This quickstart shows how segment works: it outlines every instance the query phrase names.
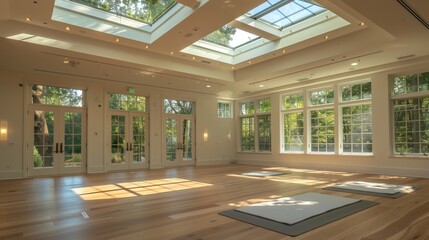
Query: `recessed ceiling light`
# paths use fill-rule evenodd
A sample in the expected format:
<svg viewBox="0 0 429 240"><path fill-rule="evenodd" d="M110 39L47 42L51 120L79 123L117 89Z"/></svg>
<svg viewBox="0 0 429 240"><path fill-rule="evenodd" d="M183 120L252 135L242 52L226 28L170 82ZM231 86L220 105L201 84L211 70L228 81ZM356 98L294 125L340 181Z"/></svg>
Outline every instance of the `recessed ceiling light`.
<svg viewBox="0 0 429 240"><path fill-rule="evenodd" d="M31 22L32 21L31 18L27 17L26 20L27 22Z"/></svg>
<svg viewBox="0 0 429 240"><path fill-rule="evenodd" d="M253 63L251 62L253 61L248 61L249 64Z"/></svg>
<svg viewBox="0 0 429 240"><path fill-rule="evenodd" d="M354 62L349 65L353 66L357 66L358 64L358 62Z"/></svg>
<svg viewBox="0 0 429 240"><path fill-rule="evenodd" d="M115 38L117 39L114 41L119 42L120 41L119 38Z"/></svg>
<svg viewBox="0 0 429 240"><path fill-rule="evenodd" d="M147 49L150 47L147 45L144 47Z"/></svg>
<svg viewBox="0 0 429 240"><path fill-rule="evenodd" d="M70 28L68 26L64 29L67 31L70 31Z"/></svg>
<svg viewBox="0 0 429 240"><path fill-rule="evenodd" d="M211 88L211 86L212 85L208 84L207 83L206 88Z"/></svg>
<svg viewBox="0 0 429 240"><path fill-rule="evenodd" d="M325 40L329 38L328 34L327 36L326 34L324 38Z"/></svg>
<svg viewBox="0 0 429 240"><path fill-rule="evenodd" d="M233 71L235 68L233 65L232 67Z"/></svg>
<svg viewBox="0 0 429 240"><path fill-rule="evenodd" d="M170 52L171 55L175 54L173 53L175 52Z"/></svg>
<svg viewBox="0 0 429 240"><path fill-rule="evenodd" d="M366 23L363 22L359 23L359 26L364 26L365 24Z"/></svg>
<svg viewBox="0 0 429 240"><path fill-rule="evenodd" d="M68 64L69 62L69 60L66 56L63 61L64 64Z"/></svg>
<svg viewBox="0 0 429 240"><path fill-rule="evenodd" d="M262 88L265 86L263 84L259 84L259 87Z"/></svg>
<svg viewBox="0 0 429 240"><path fill-rule="evenodd" d="M285 48L282 52L283 54L287 52L286 51Z"/></svg>
<svg viewBox="0 0 429 240"><path fill-rule="evenodd" d="M193 56L192 59L195 60L195 56Z"/></svg>

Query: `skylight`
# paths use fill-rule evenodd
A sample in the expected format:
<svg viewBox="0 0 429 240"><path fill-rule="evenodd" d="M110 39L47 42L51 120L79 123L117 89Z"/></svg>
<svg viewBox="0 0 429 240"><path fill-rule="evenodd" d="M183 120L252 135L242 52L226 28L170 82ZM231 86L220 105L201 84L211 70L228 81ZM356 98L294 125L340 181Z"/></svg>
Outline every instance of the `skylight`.
<svg viewBox="0 0 429 240"><path fill-rule="evenodd" d="M240 29L227 25L225 25L225 26L219 29L203 38L203 40L218 44L223 46L228 47L233 49L243 45L252 41L260 37Z"/></svg>
<svg viewBox="0 0 429 240"><path fill-rule="evenodd" d="M268 0L254 9L253 9L247 13L248 16L254 19L260 20L281 29L287 27L325 11L325 9L317 4L308 3L312 1L296 0Z"/></svg>
<svg viewBox="0 0 429 240"><path fill-rule="evenodd" d="M122 17L126 17L131 19L143 22L149 24L153 24L157 20L171 8L177 3L172 0L136 0L132 1L126 0L118 0L114 1L108 0L70 0L72 1L81 4L89 6L94 8L115 14Z"/></svg>

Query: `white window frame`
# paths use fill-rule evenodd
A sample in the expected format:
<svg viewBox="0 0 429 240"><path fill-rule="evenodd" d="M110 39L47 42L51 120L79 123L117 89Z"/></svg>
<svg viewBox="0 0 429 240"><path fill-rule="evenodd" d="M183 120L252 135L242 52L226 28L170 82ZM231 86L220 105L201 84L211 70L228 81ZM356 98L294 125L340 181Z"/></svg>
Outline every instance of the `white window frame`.
<svg viewBox="0 0 429 240"><path fill-rule="evenodd" d="M217 117L220 118L233 118L233 103L232 101L224 100L217 100ZM223 108L219 108L219 104L225 104L226 107L227 105L229 109Z"/></svg>
<svg viewBox="0 0 429 240"><path fill-rule="evenodd" d="M343 107L350 107L357 106L370 105L372 110L372 84L371 80L364 80L360 81L356 81L343 83L338 85L338 102L337 106L338 110L338 136L339 146L338 144L339 150L339 154L344 155L373 156L373 141L371 141L372 148L372 152L344 152L344 134L343 129L344 125L343 118ZM371 83L371 98L364 98L353 100L343 101L342 96L342 88L346 86L351 86L359 84L360 86L367 83ZM371 139L373 133L372 131L373 127L371 123ZM373 114L371 109L371 119ZM363 131L359 134L363 135ZM363 142L359 144L363 146ZM361 125L362 127L362 122Z"/></svg>
<svg viewBox="0 0 429 240"><path fill-rule="evenodd" d="M250 152L271 153L272 151L272 126L271 122L272 122L271 116L272 108L272 100L269 96L265 98L260 98L252 100L239 102L239 127L240 125L239 132L239 152ZM259 148L259 129L258 118L259 116L263 116L266 115L270 115L270 151L261 151ZM244 118L245 117L253 117L253 121L254 125L253 127L254 131L254 150L242 150L242 140L241 136L242 132L242 118ZM271 108L269 112L260 112L259 110L260 106L259 102L263 100L270 100ZM254 106L254 113L246 114L242 114L242 107L241 109L242 104L247 104L253 102Z"/></svg>
<svg viewBox="0 0 429 240"><path fill-rule="evenodd" d="M337 99L338 93L334 85L328 85L330 86L325 86L318 88L312 89L308 89L306 92L306 115L307 117L305 119L307 123L306 129L307 131L306 137L307 141L306 153L310 154L333 155L337 154L338 144L337 135L335 134L337 126L337 117L336 106L338 102ZM332 152L328 152L312 151L311 148L312 140L311 142L312 137L311 132L312 125L311 124L311 111L320 110L325 110L331 108L334 113L334 143L333 141L334 148ZM334 95L333 98L333 102L331 103L320 104L316 105L312 105L311 100L311 93L317 91L321 91L324 90L332 90Z"/></svg>
<svg viewBox="0 0 429 240"><path fill-rule="evenodd" d="M305 111L307 99L304 91L300 91L298 92L293 92L286 94L282 94L280 97L280 108L281 120L280 124L281 136L281 141L280 152L283 153L302 154L306 152L306 131L306 111ZM303 140L302 147L302 151L297 151L285 150L285 145L286 145L285 141L284 128L285 128L284 123L285 114L293 114L296 113L302 113L303 115L303 131L304 131L302 136ZM303 99L303 103L302 107L298 107L294 108L286 109L283 108L284 103L283 101L284 97L290 96L294 96L292 95L301 95Z"/></svg>
<svg viewBox="0 0 429 240"><path fill-rule="evenodd" d="M390 103L389 103L391 110L391 141L392 139L391 148L391 152L394 157L418 157L428 159L429 157L429 153L424 152L414 153L406 153L404 154L400 152L396 152L396 146L395 148L396 143L395 128L395 120L394 101L401 100L416 99L420 99L424 98L429 97L429 90L421 90L417 89L417 91L399 94L395 94L393 90L394 82L396 77L410 75L415 75L428 73L428 70L423 72L411 73L407 74L403 74L391 76L389 80L390 88ZM419 139L420 150L421 152L422 139ZM421 119L419 114L419 122L421 122L420 119ZM419 133L423 132L420 128Z"/></svg>

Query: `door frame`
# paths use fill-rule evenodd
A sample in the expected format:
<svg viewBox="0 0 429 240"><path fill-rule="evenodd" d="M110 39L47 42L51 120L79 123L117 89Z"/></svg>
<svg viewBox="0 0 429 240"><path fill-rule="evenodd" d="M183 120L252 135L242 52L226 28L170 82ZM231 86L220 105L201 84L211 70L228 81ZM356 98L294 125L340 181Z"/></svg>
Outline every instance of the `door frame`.
<svg viewBox="0 0 429 240"><path fill-rule="evenodd" d="M55 175L72 174L85 173L87 169L87 109L83 107L57 106L51 105L43 105L33 104L28 106L27 117L27 148L26 158L27 174L29 176L40 176ZM37 169L34 168L33 150L34 142L34 115L31 114L35 111L50 111L54 112L54 141L63 143L65 135L64 128L65 124L64 117L64 113L69 112L74 112L81 113L81 166L79 167L65 167L64 162L65 156L62 150L65 146L60 145L60 153L53 154L53 167Z"/></svg>
<svg viewBox="0 0 429 240"><path fill-rule="evenodd" d="M107 111L106 122L105 141L105 149L104 160L107 171L120 171L136 169L145 169L149 168L150 164L149 151L150 145L149 141L150 137L149 130L149 115L147 112L143 112L123 110L118 110L110 109ZM145 118L145 124L144 128L145 136L145 161L140 163L133 163L132 157L133 153L129 149L126 153L126 158L124 164L111 164L111 135L112 119L111 121L113 115L125 116L125 138L127 143L133 143L133 117L138 116Z"/></svg>
<svg viewBox="0 0 429 240"><path fill-rule="evenodd" d="M170 167L187 166L196 164L196 139L195 135L196 129L196 121L194 115L180 114L172 114L164 113L162 119L162 161L163 167ZM182 145L176 147L176 161L167 161L166 156L166 128L165 124L167 118L176 119L177 123L177 139L183 139L183 132L180 130L183 129L183 120L191 120L191 125L192 159L190 160L183 160L183 142ZM176 143L177 145L177 140Z"/></svg>

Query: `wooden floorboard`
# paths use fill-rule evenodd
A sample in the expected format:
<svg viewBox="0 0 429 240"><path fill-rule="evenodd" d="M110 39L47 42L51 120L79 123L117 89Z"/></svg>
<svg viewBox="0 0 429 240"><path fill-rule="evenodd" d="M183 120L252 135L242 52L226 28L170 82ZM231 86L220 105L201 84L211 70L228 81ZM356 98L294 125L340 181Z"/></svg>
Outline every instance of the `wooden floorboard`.
<svg viewBox="0 0 429 240"><path fill-rule="evenodd" d="M244 239L260 240L315 239L350 240L354 239L377 240L429 239L429 179L356 173L241 165L220 165L218 166L186 167L166 169L55 177L34 178L0 181L0 239L62 240L73 239L121 239L193 240ZM378 205L305 233L296 237L292 237L219 215L218 212L276 198L303 193L311 191L378 202ZM353 180L371 181L406 185L421 186L419 190L394 199L325 190L323 188L333 184ZM268 177L244 177L241 173L260 170L287 171L291 174Z"/></svg>

